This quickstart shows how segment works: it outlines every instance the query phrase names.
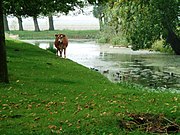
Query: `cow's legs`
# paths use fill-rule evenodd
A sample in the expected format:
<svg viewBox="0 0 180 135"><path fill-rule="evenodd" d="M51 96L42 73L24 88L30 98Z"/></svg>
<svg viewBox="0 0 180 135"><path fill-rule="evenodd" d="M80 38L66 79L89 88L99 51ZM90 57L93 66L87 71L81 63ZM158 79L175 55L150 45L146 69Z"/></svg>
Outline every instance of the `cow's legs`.
<svg viewBox="0 0 180 135"><path fill-rule="evenodd" d="M56 49L56 54L58 57L58 49Z"/></svg>
<svg viewBox="0 0 180 135"><path fill-rule="evenodd" d="M64 58L66 58L66 48L64 48Z"/></svg>
<svg viewBox="0 0 180 135"><path fill-rule="evenodd" d="M60 57L62 57L62 50L60 50Z"/></svg>

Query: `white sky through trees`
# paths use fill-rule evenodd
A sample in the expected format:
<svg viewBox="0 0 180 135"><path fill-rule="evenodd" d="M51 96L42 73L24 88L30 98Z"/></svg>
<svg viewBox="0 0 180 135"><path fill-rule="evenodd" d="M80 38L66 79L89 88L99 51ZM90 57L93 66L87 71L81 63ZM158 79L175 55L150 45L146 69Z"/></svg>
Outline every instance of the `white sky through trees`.
<svg viewBox="0 0 180 135"><path fill-rule="evenodd" d="M56 30L68 29L75 30L89 30L93 29L94 30L99 29L99 22L97 18L93 17L92 11L93 7L86 7L84 10L84 15L83 13L79 14L77 14L78 12L79 11L71 12L67 16L65 15L54 16L53 18L54 22L54 26ZM26 18L22 18L23 20L23 26L24 30L34 30L34 26L33 19L30 17ZM48 17L40 17L38 18L38 22L40 29L41 30L48 30L49 28L49 26ZM18 30L18 21L16 17L8 16L8 22L10 30ZM74 15L75 13L76 15Z"/></svg>

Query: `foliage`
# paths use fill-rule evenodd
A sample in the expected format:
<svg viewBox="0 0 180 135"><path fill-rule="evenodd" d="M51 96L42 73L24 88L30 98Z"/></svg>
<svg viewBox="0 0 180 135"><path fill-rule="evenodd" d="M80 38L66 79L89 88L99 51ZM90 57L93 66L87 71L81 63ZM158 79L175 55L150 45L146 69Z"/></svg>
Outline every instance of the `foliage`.
<svg viewBox="0 0 180 135"><path fill-rule="evenodd" d="M9 15L13 14L15 16L24 16L25 14L25 13L22 9L21 7L23 6L23 0L5 0L1 1L3 2L3 10L4 14Z"/></svg>
<svg viewBox="0 0 180 135"><path fill-rule="evenodd" d="M71 60L57 57L53 54L34 46L18 41L7 40L8 61L10 84L6 85L0 84L0 133L9 135L14 134L14 135L25 134L62 134L66 135L74 134L72 135L85 134L113 134L117 135L134 134L155 134L153 133L146 133L138 129L131 131L127 131L121 127L119 121L123 119L127 119L129 113L133 114L148 113L158 115L163 115L170 120L178 124L180 123L179 116L179 106L178 106L180 95L176 93L166 93L150 92L141 87L140 88L132 86L128 87L122 84L113 84L100 74L71 61Z"/></svg>
<svg viewBox="0 0 180 135"><path fill-rule="evenodd" d="M107 5L103 3L104 4L98 5L94 5L93 12L93 16L99 19L99 22L100 30L102 30L104 25L105 25L105 17L106 19L105 13L105 9L107 8L103 8Z"/></svg>
<svg viewBox="0 0 180 135"><path fill-rule="evenodd" d="M76 8L82 8L84 5L83 1L79 0L70 0L66 1L56 0L43 0L44 3L43 6L42 14L47 15L54 13L63 13L68 14L70 10L71 11L74 11L76 6Z"/></svg>
<svg viewBox="0 0 180 135"><path fill-rule="evenodd" d="M79 7L82 8L83 6L83 2L78 0L70 0L66 1L54 0L32 0L28 2L25 0L3 0L4 10L7 15L12 14L16 16L25 16L36 17L42 14L47 15L53 13L57 13L59 12L67 14L70 10L71 11L75 10L75 7Z"/></svg>
<svg viewBox="0 0 180 135"><path fill-rule="evenodd" d="M40 31L37 20L37 17L41 15L50 16L52 16L52 14L62 13L67 14L70 12L68 11L74 11L76 6L76 8L82 8L84 5L83 1L75 0L62 1L58 0L32 0L27 2L26 0L3 0L3 9L5 14L9 15L13 15L17 17L18 17L19 20L21 16L28 17L33 17L34 21L35 29L35 31Z"/></svg>
<svg viewBox="0 0 180 135"><path fill-rule="evenodd" d="M123 37L122 34L119 34L111 38L110 43L114 45L128 46L129 45L126 39L126 38Z"/></svg>
<svg viewBox="0 0 180 135"><path fill-rule="evenodd" d="M96 5L100 5L109 1L110 0L86 0L91 4Z"/></svg>
<svg viewBox="0 0 180 135"><path fill-rule="evenodd" d="M112 27L110 26L104 26L103 31L100 31L98 37L97 35L98 40L96 40L100 43L109 43L113 45L128 46L129 44L126 39L122 34L123 33L113 34L113 32L114 32ZM112 34L107 34L107 33L111 33Z"/></svg>
<svg viewBox="0 0 180 135"><path fill-rule="evenodd" d="M171 53L173 52L172 48L169 47L171 46L169 46L164 42L166 41L162 39L160 40L156 40L152 45L152 49L156 51L162 52L166 52Z"/></svg>
<svg viewBox="0 0 180 135"><path fill-rule="evenodd" d="M166 40L168 31L172 31L176 32L177 36L179 34L178 27L179 22L178 15L179 13L178 0L138 0L140 1L134 0L116 0L108 2L108 7L104 10L107 17L108 17L106 25L112 28L113 32L113 34L117 35L121 33L126 37L129 43L133 45L133 49L135 50L145 48L151 48L152 44L157 40L158 40L162 37Z"/></svg>
<svg viewBox="0 0 180 135"><path fill-rule="evenodd" d="M106 22L106 18L107 19L105 12L106 13L107 4L106 3L110 0L88 0L89 3L93 5L94 5L93 12L94 17L98 18L99 20L100 31L101 30L102 30Z"/></svg>

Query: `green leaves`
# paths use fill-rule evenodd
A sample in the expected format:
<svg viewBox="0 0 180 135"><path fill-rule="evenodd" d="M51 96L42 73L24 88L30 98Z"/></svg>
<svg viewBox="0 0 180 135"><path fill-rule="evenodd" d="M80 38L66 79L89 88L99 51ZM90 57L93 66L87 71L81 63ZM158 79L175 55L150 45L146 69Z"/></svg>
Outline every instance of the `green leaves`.
<svg viewBox="0 0 180 135"><path fill-rule="evenodd" d="M106 23L105 22L106 26L104 29L104 33L112 33L113 35L118 37L120 32L128 41L133 47L134 50L146 48L151 48L152 44L157 40L158 40L162 37L165 39L167 36L167 29L169 28L174 31L177 31L178 27L178 15L179 9L177 0L144 0L121 0L114 2L110 2L108 3L108 7L104 6L106 9L103 10L105 15L108 19ZM111 31L107 32L107 27L111 28ZM111 40L112 36L108 38Z"/></svg>
<svg viewBox="0 0 180 135"><path fill-rule="evenodd" d="M43 14L43 15L47 15L60 12L61 13L63 13L68 14L70 10L71 11L75 10L75 7L82 8L84 5L83 1L75 0L62 1L58 0L32 0L28 2L25 0L3 0L3 2L4 12L9 15L9 14L13 14L15 16L25 16L36 17Z"/></svg>

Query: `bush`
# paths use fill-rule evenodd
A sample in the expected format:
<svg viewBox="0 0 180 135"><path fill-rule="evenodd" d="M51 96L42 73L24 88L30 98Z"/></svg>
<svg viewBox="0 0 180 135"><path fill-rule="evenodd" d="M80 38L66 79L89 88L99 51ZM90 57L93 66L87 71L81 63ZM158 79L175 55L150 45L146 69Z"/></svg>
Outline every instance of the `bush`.
<svg viewBox="0 0 180 135"><path fill-rule="evenodd" d="M105 37L101 36L103 37L98 38L98 43L108 43L108 38L104 36Z"/></svg>
<svg viewBox="0 0 180 135"><path fill-rule="evenodd" d="M116 45L128 46L128 42L127 41L123 36L122 34L118 35L117 35L112 38L110 42L111 44Z"/></svg>
<svg viewBox="0 0 180 135"><path fill-rule="evenodd" d="M165 43L165 40L161 39L162 40L157 40L153 43L152 48L153 50L161 52L165 52L172 53L173 52L171 47Z"/></svg>

